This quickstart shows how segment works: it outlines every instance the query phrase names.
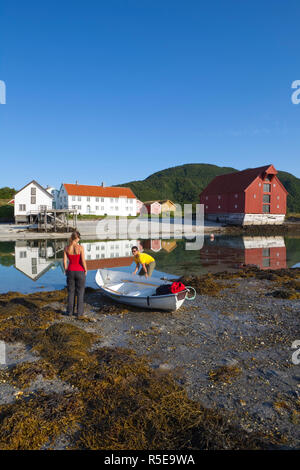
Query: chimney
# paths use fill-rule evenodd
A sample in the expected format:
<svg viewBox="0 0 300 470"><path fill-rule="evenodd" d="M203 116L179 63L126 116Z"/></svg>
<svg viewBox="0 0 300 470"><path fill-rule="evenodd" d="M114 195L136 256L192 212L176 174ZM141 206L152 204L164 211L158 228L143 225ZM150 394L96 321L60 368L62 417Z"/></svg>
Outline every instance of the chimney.
<svg viewBox="0 0 300 470"><path fill-rule="evenodd" d="M102 181L101 186L104 187L104 182L103 183Z"/></svg>
<svg viewBox="0 0 300 470"><path fill-rule="evenodd" d="M78 181L76 179L76 185L78 185Z"/></svg>

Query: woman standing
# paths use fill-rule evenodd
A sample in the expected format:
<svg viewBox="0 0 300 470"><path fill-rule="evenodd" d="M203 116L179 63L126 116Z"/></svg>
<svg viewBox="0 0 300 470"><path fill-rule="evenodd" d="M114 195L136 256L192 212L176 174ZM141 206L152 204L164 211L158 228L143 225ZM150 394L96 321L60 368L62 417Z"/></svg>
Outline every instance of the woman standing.
<svg viewBox="0 0 300 470"><path fill-rule="evenodd" d="M69 241L69 245L64 248L64 267L67 278L68 299L67 314L71 316L75 311L75 297L77 294L77 317L83 315L84 303L84 295L87 269L83 247L79 245L80 238L80 234L78 231L74 231L71 236Z"/></svg>

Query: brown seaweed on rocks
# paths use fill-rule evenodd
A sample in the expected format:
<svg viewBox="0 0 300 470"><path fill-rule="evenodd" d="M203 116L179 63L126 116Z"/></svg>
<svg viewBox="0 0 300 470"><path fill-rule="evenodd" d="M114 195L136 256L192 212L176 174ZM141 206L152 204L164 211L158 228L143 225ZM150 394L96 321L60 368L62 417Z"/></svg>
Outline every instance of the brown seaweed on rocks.
<svg viewBox="0 0 300 470"><path fill-rule="evenodd" d="M54 393L36 392L27 396L23 394L12 404L0 406L0 449L28 449L55 448L55 442L62 436L68 436L68 448L75 449L144 450L223 449L258 449L269 448L280 444L280 438L267 436L262 433L249 433L241 429L233 416L211 409L205 408L201 403L191 400L184 389L177 384L173 376L167 373L162 375L151 367L146 359L129 350L121 348L99 348L92 351L92 346L98 337L70 323L62 321L62 317L48 307L48 303L64 297L60 291L55 293L23 296L14 294L0 296L0 338L9 341L22 341L40 354L40 361L16 366L5 372L9 382L22 389L26 388L37 375L56 378L70 385L74 392Z"/></svg>

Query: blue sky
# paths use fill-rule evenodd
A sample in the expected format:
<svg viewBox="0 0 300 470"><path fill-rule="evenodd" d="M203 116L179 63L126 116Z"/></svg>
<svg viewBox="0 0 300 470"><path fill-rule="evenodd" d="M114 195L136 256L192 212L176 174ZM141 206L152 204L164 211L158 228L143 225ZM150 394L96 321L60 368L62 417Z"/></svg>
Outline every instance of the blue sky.
<svg viewBox="0 0 300 470"><path fill-rule="evenodd" d="M158 170L186 163L209 163L241 169L273 163L277 169L288 171L300 177L299 139L300 135L300 106L291 103L292 81L300 79L299 54L299 26L300 2L292 0L231 0L210 2L197 0L138 0L34 1L0 0L0 79L5 81L7 89L6 105L0 105L0 151L1 159L0 186L12 186L19 188L32 179L58 187L62 181L111 185L144 178Z"/></svg>

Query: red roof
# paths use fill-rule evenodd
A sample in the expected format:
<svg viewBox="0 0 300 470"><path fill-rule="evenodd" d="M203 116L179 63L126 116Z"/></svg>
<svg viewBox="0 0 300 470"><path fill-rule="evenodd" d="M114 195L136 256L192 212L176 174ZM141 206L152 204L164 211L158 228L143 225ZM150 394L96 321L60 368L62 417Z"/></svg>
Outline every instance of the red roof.
<svg viewBox="0 0 300 470"><path fill-rule="evenodd" d="M130 188L126 187L108 187L87 185L71 184L63 184L69 196L77 196L100 197L119 197L136 198L136 197Z"/></svg>
<svg viewBox="0 0 300 470"><path fill-rule="evenodd" d="M277 174L277 170L275 169L273 165L267 165L262 167L252 168L241 171L228 174L220 175L214 178L203 191L201 194L210 195L224 193L240 192L245 190L258 176L262 176L265 174Z"/></svg>

